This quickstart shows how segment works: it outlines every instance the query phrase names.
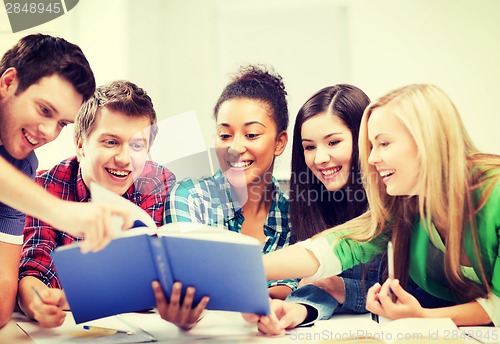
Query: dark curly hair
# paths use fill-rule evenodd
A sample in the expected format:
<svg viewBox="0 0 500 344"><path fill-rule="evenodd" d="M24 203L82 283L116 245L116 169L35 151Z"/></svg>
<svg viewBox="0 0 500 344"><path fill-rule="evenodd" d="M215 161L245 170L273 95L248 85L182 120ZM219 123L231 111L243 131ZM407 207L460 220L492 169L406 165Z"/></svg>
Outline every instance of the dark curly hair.
<svg viewBox="0 0 500 344"><path fill-rule="evenodd" d="M287 93L281 76L274 71L263 66L249 65L250 66L241 67L239 72L225 88L221 94L214 108L214 117L217 119L218 112L221 104L228 100L238 98L248 98L262 101L269 105L272 110L272 116L277 126L278 132L286 131L289 123L289 116L286 98Z"/></svg>

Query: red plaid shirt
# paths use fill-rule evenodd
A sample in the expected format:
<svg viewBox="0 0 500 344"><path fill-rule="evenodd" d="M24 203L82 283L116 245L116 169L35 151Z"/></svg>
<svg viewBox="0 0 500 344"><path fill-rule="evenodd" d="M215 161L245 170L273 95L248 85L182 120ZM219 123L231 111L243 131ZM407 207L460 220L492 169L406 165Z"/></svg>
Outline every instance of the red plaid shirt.
<svg viewBox="0 0 500 344"><path fill-rule="evenodd" d="M19 273L19 280L26 276L33 276L39 279L49 287L62 289L56 273L51 254L57 247L67 245L82 239L58 230L34 217L27 216L26 221ZM175 182L175 176L168 170L155 162L147 161L142 174L126 192L123 196L143 209L151 216L158 226L163 225L164 207L167 194L170 188ZM52 194L64 200L80 202L88 202L90 198L90 193L83 181L79 164L75 157L63 161L49 171L40 171L34 180Z"/></svg>

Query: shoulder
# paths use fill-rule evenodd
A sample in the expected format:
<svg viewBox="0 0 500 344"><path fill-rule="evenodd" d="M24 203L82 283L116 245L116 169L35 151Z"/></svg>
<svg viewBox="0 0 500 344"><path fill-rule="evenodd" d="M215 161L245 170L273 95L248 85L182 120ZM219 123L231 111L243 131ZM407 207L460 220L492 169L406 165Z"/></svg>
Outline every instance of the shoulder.
<svg viewBox="0 0 500 344"><path fill-rule="evenodd" d="M195 178L187 178L180 181L175 184L172 189L171 194L178 196L183 196L187 197L189 196L194 197L198 196L199 197L205 195L216 196L217 192L216 191L219 185L214 177L210 176L211 177Z"/></svg>
<svg viewBox="0 0 500 344"><path fill-rule="evenodd" d="M168 169L165 166L153 161L147 160L145 163L143 170L141 174L141 177L160 177L163 179L170 179L175 178L174 174Z"/></svg>
<svg viewBox="0 0 500 344"><path fill-rule="evenodd" d="M50 169L48 170L42 170L37 173L35 180L37 183L43 185L43 184L52 183L56 184L69 182L73 175L75 179L78 173L72 173L78 170L79 166L79 163L76 157L69 158L62 161Z"/></svg>
<svg viewBox="0 0 500 344"><path fill-rule="evenodd" d="M500 206L500 166L499 168L490 170L483 175L480 179L478 183L479 186L474 188L473 195L476 202L479 202L479 204L483 204L487 208L493 206ZM499 207L494 208L498 209Z"/></svg>
<svg viewBox="0 0 500 344"><path fill-rule="evenodd" d="M38 159L34 151L33 151L24 159L25 165L25 167L28 169L28 173L33 177L35 176L37 168L38 168Z"/></svg>
<svg viewBox="0 0 500 344"><path fill-rule="evenodd" d="M136 181L136 185L143 190L144 188L153 190L159 187L163 188L166 192L175 182L175 175L168 169L164 166L158 163L149 160L145 162L143 170L141 174Z"/></svg>
<svg viewBox="0 0 500 344"><path fill-rule="evenodd" d="M1 156L19 170L24 174L32 178L35 176L38 165L38 160L34 151L29 154L26 158L19 160L14 158L7 152L3 146L0 146L0 156Z"/></svg>
<svg viewBox="0 0 500 344"><path fill-rule="evenodd" d="M480 183L480 187L476 188L473 193L474 202L476 203L479 208L474 211L474 218L481 241L484 243L488 242L495 246L495 252L496 252L500 234L500 210L500 175L497 175L492 178L488 177Z"/></svg>
<svg viewBox="0 0 500 344"><path fill-rule="evenodd" d="M500 229L500 212L497 210L500 209L500 180L496 179L488 183L483 187L476 191L476 195L480 202L480 203L484 203L477 213L481 215L480 216L488 218L488 217L493 216L498 219L497 225Z"/></svg>
<svg viewBox="0 0 500 344"><path fill-rule="evenodd" d="M186 178L176 183L172 191L176 190L179 192L187 192L191 194L197 194L214 193L215 190L220 188L221 186L220 182L217 180L216 176L208 176L210 177L196 178Z"/></svg>

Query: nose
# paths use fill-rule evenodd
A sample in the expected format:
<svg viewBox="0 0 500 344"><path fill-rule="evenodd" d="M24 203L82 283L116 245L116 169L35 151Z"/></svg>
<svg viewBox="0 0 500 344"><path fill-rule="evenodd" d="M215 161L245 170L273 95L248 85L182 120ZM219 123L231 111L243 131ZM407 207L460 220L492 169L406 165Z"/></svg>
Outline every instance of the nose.
<svg viewBox="0 0 500 344"><path fill-rule="evenodd" d="M240 155L240 153L236 150L232 148L228 148L228 153L231 158L235 161L239 159Z"/></svg>
<svg viewBox="0 0 500 344"><path fill-rule="evenodd" d="M316 149L316 153L314 159L315 164L318 165L324 164L330 161L330 156L327 150L320 146L319 145Z"/></svg>
<svg viewBox="0 0 500 344"><path fill-rule="evenodd" d="M245 152L246 148L243 141L242 141L241 137L237 136L236 135L230 145L229 150L231 155L236 155L236 153L240 154L240 155Z"/></svg>
<svg viewBox="0 0 500 344"><path fill-rule="evenodd" d="M376 151L376 149L372 148L368 157L368 163L371 165L375 165L380 162L380 157Z"/></svg>
<svg viewBox="0 0 500 344"><path fill-rule="evenodd" d="M50 142L56 139L60 132L62 128L59 126L57 122L51 121L48 121L41 123L38 125L38 129L40 136L44 139L46 143Z"/></svg>
<svg viewBox="0 0 500 344"><path fill-rule="evenodd" d="M121 167L125 167L129 165L131 163L131 159L129 150L129 146L124 144L125 145L120 145L117 149L117 151L115 157L115 161L117 165Z"/></svg>

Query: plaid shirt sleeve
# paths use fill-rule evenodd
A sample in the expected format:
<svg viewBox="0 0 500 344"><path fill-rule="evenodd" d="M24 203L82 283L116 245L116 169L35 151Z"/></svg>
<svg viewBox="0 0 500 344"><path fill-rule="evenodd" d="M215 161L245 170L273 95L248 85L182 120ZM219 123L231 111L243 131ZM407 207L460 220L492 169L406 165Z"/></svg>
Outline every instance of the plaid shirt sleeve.
<svg viewBox="0 0 500 344"><path fill-rule="evenodd" d="M19 270L19 280L27 276L32 276L37 278L49 287L62 289L57 277L51 254L57 247L73 243L78 240L77 238L55 229L51 226L31 216L27 216L26 221L26 225L24 231L24 241Z"/></svg>
<svg viewBox="0 0 500 344"><path fill-rule="evenodd" d="M19 211L0 202L0 241L18 245L22 244L23 240L23 231L25 224L26 217L25 213ZM34 152L31 152L24 160L16 160L8 154L3 146L0 146L0 156L1 156L24 174L33 179L36 173L36 169L38 165L38 161Z"/></svg>
<svg viewBox="0 0 500 344"><path fill-rule="evenodd" d="M182 222L195 222L204 223L200 212L201 206L199 197L195 197L195 194L190 190L196 190L196 187L191 179L187 179L174 185L170 193L168 194L165 207L165 223Z"/></svg>
<svg viewBox="0 0 500 344"><path fill-rule="evenodd" d="M78 240L77 238L63 232L57 230L48 224L38 219L28 215L26 218L26 222L24 230L24 240L22 248L19 271L19 280L27 276L32 276L39 279L48 286L52 288L61 288L55 270L51 254L58 246L70 244ZM73 200L69 185L67 182L71 177L72 170L69 161L64 164L60 164L50 171L40 171L38 175L35 179L35 182L43 187L52 194L64 200Z"/></svg>

